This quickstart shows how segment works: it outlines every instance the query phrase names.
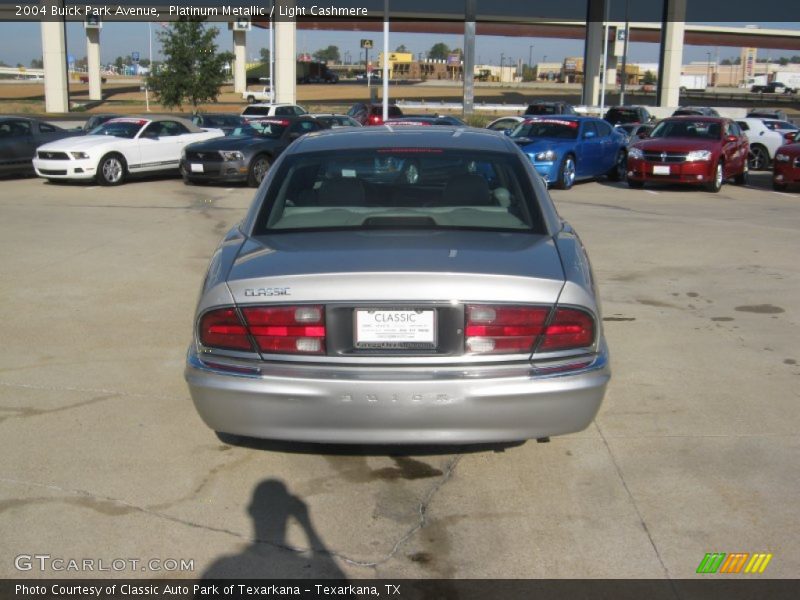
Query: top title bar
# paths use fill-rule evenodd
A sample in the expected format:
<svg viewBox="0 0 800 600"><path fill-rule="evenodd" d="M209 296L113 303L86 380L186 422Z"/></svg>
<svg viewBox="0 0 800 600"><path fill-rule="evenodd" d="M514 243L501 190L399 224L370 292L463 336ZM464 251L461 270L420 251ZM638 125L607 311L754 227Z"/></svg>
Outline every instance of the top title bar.
<svg viewBox="0 0 800 600"><path fill-rule="evenodd" d="M0 20L13 21L83 21L92 16L107 21L175 21L183 19L201 19L211 21L231 21L246 17L255 21L321 21L326 20L357 21L363 19L380 21L384 19L384 0L228 0L151 1L125 0L116 3L107 1L31 0L0 0ZM754 21L792 23L800 27L800 2L787 2L783 0L759 0L756 11L752 0L664 0L643 2L610 1L608 19L612 21L659 22L664 18L664 3L677 6L685 3L685 22L721 22L746 23ZM517 0L474 0L476 22L524 23L548 20L580 22L604 20L605 10L603 0L540 0L524 2ZM389 19L411 21L465 21L467 0L389 0ZM671 11L667 14L681 14L683 10Z"/></svg>

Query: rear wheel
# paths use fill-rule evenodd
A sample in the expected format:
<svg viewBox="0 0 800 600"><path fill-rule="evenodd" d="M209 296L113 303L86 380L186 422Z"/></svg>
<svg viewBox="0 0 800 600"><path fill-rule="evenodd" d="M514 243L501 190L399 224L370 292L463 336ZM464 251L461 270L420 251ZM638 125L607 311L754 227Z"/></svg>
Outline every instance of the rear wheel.
<svg viewBox="0 0 800 600"><path fill-rule="evenodd" d="M765 147L759 145L755 145L750 147L748 158L748 168L754 171L767 169L769 165L769 155Z"/></svg>
<svg viewBox="0 0 800 600"><path fill-rule="evenodd" d="M268 157L264 155L257 155L251 162L248 175L248 184L252 187L258 187L266 174L270 167L270 162Z"/></svg>
<svg viewBox="0 0 800 600"><path fill-rule="evenodd" d="M706 185L706 189L710 192L715 193L719 192L722 186L723 180L723 162L719 161L714 169L714 173L712 178Z"/></svg>
<svg viewBox="0 0 800 600"><path fill-rule="evenodd" d="M614 166L607 175L610 180L615 181L621 181L625 179L627 168L627 155L624 149L620 149L616 157Z"/></svg>
<svg viewBox="0 0 800 600"><path fill-rule="evenodd" d="M97 180L100 185L111 186L119 185L124 182L126 169L124 158L118 154L108 154L101 159L98 165L97 172Z"/></svg>
<svg viewBox="0 0 800 600"><path fill-rule="evenodd" d="M780 183L773 181L773 185L772 183L773 190L778 191L785 191L788 187L788 185L784 183Z"/></svg>
<svg viewBox="0 0 800 600"><path fill-rule="evenodd" d="M255 103L255 97L251 95L247 97L247 101L250 105L251 104Z"/></svg>
<svg viewBox="0 0 800 600"><path fill-rule="evenodd" d="M562 161L556 186L560 189L567 190L573 186L575 180L576 168L574 158L572 155L567 155Z"/></svg>

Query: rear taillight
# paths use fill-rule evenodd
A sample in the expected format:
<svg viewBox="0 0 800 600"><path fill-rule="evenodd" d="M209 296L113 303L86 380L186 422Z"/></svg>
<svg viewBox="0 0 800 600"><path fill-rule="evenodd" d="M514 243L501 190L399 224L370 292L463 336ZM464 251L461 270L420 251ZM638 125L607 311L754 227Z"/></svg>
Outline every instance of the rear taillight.
<svg viewBox="0 0 800 600"><path fill-rule="evenodd" d="M311 306L249 307L242 309L249 329L261 353L321 354L325 353L325 342L326 330L324 322L324 306Z"/></svg>
<svg viewBox="0 0 800 600"><path fill-rule="evenodd" d="M784 138L787 143L790 143L794 141L796 137L798 132L796 131L791 131L783 134Z"/></svg>
<svg viewBox="0 0 800 600"><path fill-rule="evenodd" d="M383 124L383 120L381 116L375 115L371 115L368 120L370 125L379 125Z"/></svg>
<svg viewBox="0 0 800 600"><path fill-rule="evenodd" d="M562 350L588 347L593 343L595 330L593 317L582 310L567 308L557 308L554 317L545 330L539 350L544 351Z"/></svg>
<svg viewBox="0 0 800 600"><path fill-rule="evenodd" d="M247 330L243 324L234 308L224 308L211 311L202 316L199 327L199 335L200 341L204 346L223 349L249 351L253 350Z"/></svg>
<svg viewBox="0 0 800 600"><path fill-rule="evenodd" d="M200 342L207 347L227 350L254 351L250 338L255 340L258 352L275 354L323 354L325 350L325 341L324 306L281 306L277 307L248 307L241 309L246 323L241 320L235 308L217 309L204 314L200 321L199 332Z"/></svg>
<svg viewBox="0 0 800 600"><path fill-rule="evenodd" d="M549 324L546 325L551 309L546 307L488 305L466 305L465 344L467 352L474 354L502 354L531 352L538 345L538 350L551 351L586 348L593 344L595 336L594 318L588 313L581 310L569 308L557 308Z"/></svg>
<svg viewBox="0 0 800 600"><path fill-rule="evenodd" d="M536 340L541 333L550 310L544 307L505 306L492 305L466 305L465 346L469 353L494 354L530 352Z"/></svg>

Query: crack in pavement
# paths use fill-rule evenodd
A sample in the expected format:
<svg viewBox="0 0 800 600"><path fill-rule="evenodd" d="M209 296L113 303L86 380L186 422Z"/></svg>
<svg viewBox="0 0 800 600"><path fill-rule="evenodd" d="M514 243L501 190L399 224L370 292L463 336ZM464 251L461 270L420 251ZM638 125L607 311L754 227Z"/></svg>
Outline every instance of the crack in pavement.
<svg viewBox="0 0 800 600"><path fill-rule="evenodd" d="M654 540L653 536L633 495L625 479L620 466L617 461L611 449L607 439L598 422L595 419L593 422L601 438L623 487L629 499L644 530L664 573L666 579L670 580L671 589L676 599L681 598L670 574L669 570L664 561Z"/></svg>
<svg viewBox="0 0 800 600"><path fill-rule="evenodd" d="M69 405L46 409L41 409L30 407L12 407L0 406L0 411L8 412L12 414L0 416L0 424L8 420L18 418L25 418L46 415L59 412L66 411L102 402L120 397L114 393L108 393Z"/></svg>
<svg viewBox="0 0 800 600"><path fill-rule="evenodd" d="M175 396L161 396L153 394L149 394L133 392L125 392L113 390L74 387L66 386L51 386L31 384L25 384L6 382L0 381L0 387L16 388L47 391L66 392L71 392L112 395L120 397L139 398L149 398L159 400L172 401L181 399Z"/></svg>
<svg viewBox="0 0 800 600"><path fill-rule="evenodd" d="M26 481L10 478L0 477L0 483L27 486L44 489L63 494L77 496L95 503L106 505L110 504L122 507L128 512L136 512L193 528L227 535L251 544L265 545L280 550L301 554L313 551L336 558L352 566L372 569L391 560L405 543L427 524L427 510L435 495L451 477L462 455L458 454L448 462L441 478L428 492L417 507L418 519L393 545L391 550L383 557L374 561L361 561L350 558L344 554L335 551L324 549L297 547L246 535L230 529L201 524L108 496L98 495L86 490L65 488L57 485Z"/></svg>

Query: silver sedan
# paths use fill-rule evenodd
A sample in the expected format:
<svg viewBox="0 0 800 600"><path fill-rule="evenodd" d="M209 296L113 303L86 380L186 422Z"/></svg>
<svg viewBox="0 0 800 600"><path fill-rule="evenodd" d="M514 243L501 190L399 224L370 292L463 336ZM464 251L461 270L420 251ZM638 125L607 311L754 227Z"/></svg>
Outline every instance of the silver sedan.
<svg viewBox="0 0 800 600"><path fill-rule="evenodd" d="M610 374L596 287L587 255L576 233L557 213L542 180L512 140L485 130L448 127L378 127L308 134L293 144L272 166L243 221L228 233L213 255L196 310L185 375L196 409L209 427L221 433L260 438L333 443L476 443L524 440L580 431L589 425L599 409Z"/></svg>

